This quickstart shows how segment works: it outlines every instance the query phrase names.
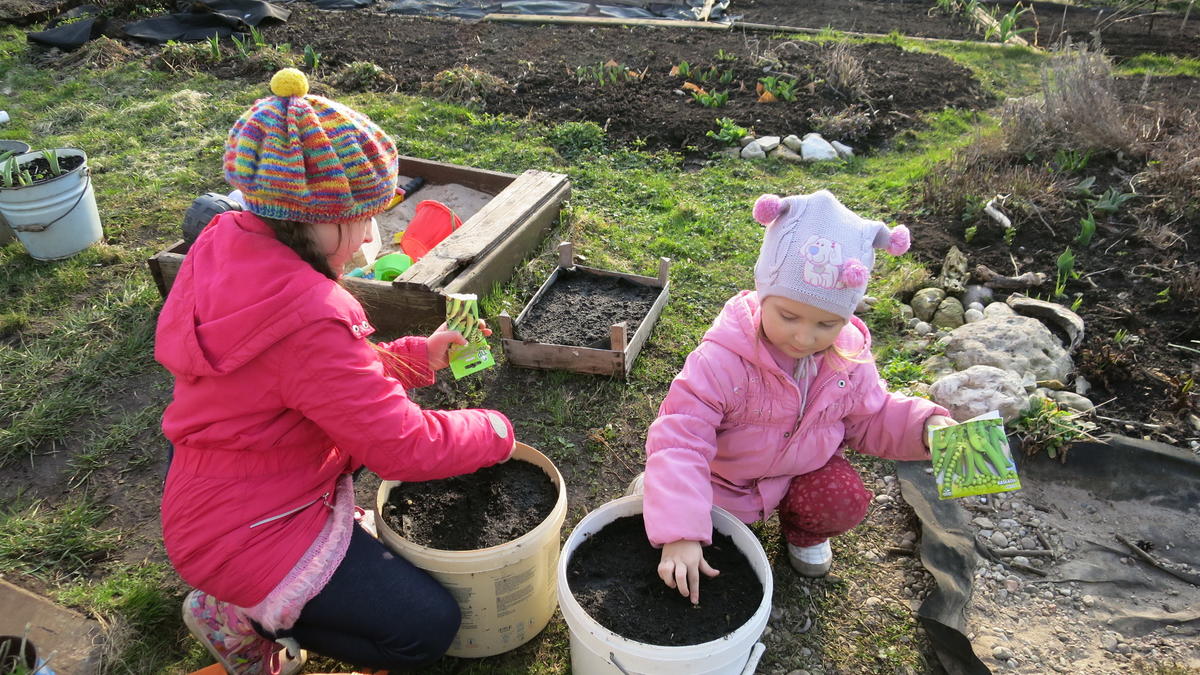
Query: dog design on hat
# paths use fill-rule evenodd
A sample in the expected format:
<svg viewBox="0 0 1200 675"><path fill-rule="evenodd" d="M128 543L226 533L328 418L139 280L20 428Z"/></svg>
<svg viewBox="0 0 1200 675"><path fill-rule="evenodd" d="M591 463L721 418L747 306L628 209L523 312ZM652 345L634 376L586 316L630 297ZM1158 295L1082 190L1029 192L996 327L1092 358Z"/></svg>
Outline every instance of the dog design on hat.
<svg viewBox="0 0 1200 675"><path fill-rule="evenodd" d="M845 284L839 281L840 272L843 261L842 247L839 243L830 239L816 235L812 235L807 238L802 248L804 260L803 277L806 282L823 288L844 288Z"/></svg>

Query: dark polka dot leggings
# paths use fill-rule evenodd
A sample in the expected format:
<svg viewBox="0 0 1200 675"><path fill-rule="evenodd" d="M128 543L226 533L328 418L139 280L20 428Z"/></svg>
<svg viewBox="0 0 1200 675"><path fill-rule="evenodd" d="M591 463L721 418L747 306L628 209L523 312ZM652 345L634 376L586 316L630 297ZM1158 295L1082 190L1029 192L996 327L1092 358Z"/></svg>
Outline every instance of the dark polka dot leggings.
<svg viewBox="0 0 1200 675"><path fill-rule="evenodd" d="M860 523L864 519L873 495L865 486L858 473L845 458L835 455L820 469L793 478L786 495L778 508L783 531L788 542L796 546L811 546L848 531Z"/></svg>

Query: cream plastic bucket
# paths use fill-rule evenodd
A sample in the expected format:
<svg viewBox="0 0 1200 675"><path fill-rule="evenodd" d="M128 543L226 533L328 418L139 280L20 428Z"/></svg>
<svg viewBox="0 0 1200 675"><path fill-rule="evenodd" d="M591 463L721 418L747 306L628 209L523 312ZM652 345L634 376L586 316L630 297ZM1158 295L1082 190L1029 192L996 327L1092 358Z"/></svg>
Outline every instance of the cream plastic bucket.
<svg viewBox="0 0 1200 675"><path fill-rule="evenodd" d="M548 458L533 448L518 442L511 461L525 461L540 467L558 488L558 497L550 514L533 530L510 542L489 548L466 551L450 551L428 548L404 539L388 526L381 515L391 490L399 482L383 481L377 494L376 524L381 540L394 551L439 580L455 597L462 611L462 624L447 654L456 657L487 657L511 650L530 640L547 625L556 608L555 572L561 534L567 508L566 489L561 474Z"/></svg>
<svg viewBox="0 0 1200 675"><path fill-rule="evenodd" d="M564 545L557 571L560 609L569 628L572 674L577 675L669 675L679 673L711 675L749 675L754 673L765 647L759 640L769 617L773 592L773 579L769 561L759 541L749 528L726 510L713 506L713 528L731 538L755 571L763 587L762 602L749 620L730 635L705 643L683 646L659 646L631 640L604 628L583 610L569 589L566 572L572 554L586 539L617 519L642 513L642 495L621 497L605 504L588 514L577 524Z"/></svg>
<svg viewBox="0 0 1200 675"><path fill-rule="evenodd" d="M0 215L24 246L31 257L40 260L56 260L72 256L98 241L103 234L85 153L75 149L62 149L57 151L58 158L83 157L84 161L80 166L55 178L32 185L8 188L0 187ZM18 164L42 157L41 152L29 152L16 157Z"/></svg>

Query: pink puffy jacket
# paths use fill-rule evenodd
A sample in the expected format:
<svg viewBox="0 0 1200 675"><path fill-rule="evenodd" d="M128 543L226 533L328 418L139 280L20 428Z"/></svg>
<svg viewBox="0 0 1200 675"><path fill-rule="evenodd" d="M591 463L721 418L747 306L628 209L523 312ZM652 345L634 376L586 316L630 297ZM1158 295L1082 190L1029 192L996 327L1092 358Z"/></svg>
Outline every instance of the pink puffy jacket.
<svg viewBox="0 0 1200 675"><path fill-rule="evenodd" d="M852 363L827 353L810 385L806 408L801 410L801 392L795 381L777 365L759 334L760 306L756 292L744 291L730 299L674 381L647 436L644 516L648 538L656 546L682 539L711 543L711 504L722 506L747 524L765 519L777 508L794 476L815 471L847 445L861 452L887 458L913 460L929 457L923 441L924 423L931 415L949 413L931 401L888 393L871 356L869 330L853 316L834 343L844 353L857 355Z"/></svg>
<svg viewBox="0 0 1200 675"><path fill-rule="evenodd" d="M175 448L162 502L163 533L167 554L184 581L225 601L247 608L258 603L282 580L322 530L338 477L364 464L385 479L418 481L464 474L505 459L513 446L513 429L503 414L483 410L425 411L408 398L404 388L433 383L423 339L411 337L380 345L393 356L386 365L366 338L374 332L360 304L344 289L315 270L277 240L265 222L247 212L228 212L216 217L191 247L158 320L155 357L175 375L174 399L163 415L163 431Z"/></svg>

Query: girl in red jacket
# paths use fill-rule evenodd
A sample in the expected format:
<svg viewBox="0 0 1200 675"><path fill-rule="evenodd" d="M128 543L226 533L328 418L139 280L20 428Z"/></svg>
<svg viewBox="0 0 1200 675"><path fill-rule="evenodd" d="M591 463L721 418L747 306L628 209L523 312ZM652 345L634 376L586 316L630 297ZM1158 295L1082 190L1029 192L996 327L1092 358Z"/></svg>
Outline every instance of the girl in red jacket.
<svg viewBox="0 0 1200 675"><path fill-rule="evenodd" d="M231 128L224 155L225 180L243 193L247 210L217 215L190 249L159 318L154 355L175 377L174 399L164 413L163 432L175 447L161 505L166 552L181 577L195 588L184 601L184 623L231 674L294 673L303 665L304 649L370 668L410 668L442 656L457 632L461 614L452 596L430 576L391 552L356 524L351 473L364 465L386 479L420 481L460 475L508 459L515 444L511 423L498 412L481 410L425 411L407 397L406 388L429 385L462 335L441 328L428 338L410 337L374 346L367 338L375 331L360 304L336 280L353 252L370 238L372 219L394 197L398 157L394 144L378 126L352 109L307 92L307 81L299 71L287 68L271 80L272 96L257 101Z"/></svg>

